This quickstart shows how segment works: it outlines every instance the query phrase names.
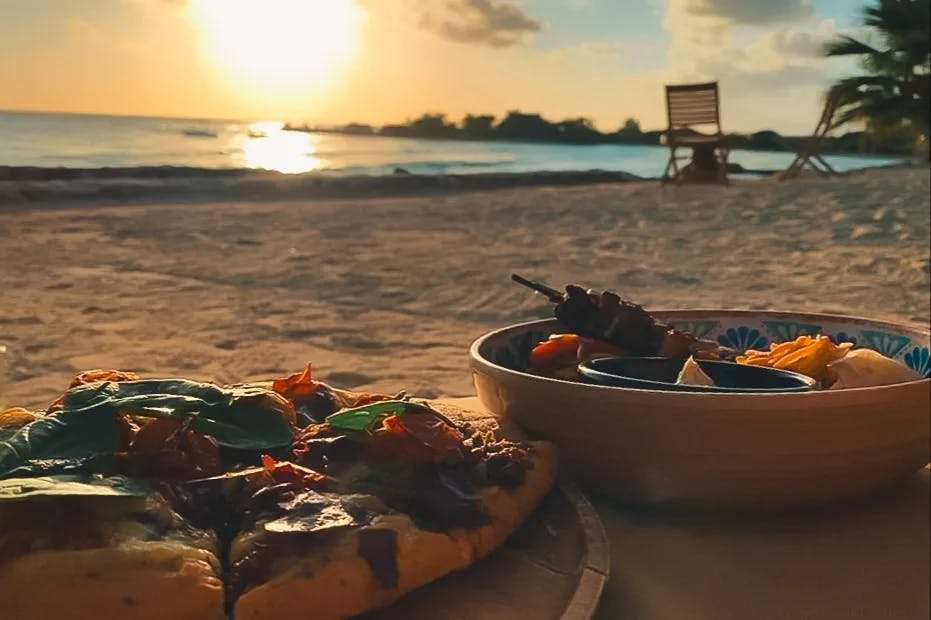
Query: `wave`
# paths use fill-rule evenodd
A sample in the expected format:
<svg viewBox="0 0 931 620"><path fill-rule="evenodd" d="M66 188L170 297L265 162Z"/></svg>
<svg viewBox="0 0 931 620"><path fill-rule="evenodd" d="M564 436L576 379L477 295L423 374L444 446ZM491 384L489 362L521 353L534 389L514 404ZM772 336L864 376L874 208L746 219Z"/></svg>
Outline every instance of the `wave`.
<svg viewBox="0 0 931 620"><path fill-rule="evenodd" d="M434 192L469 191L509 187L629 182L643 179L629 173L598 170L566 172L439 174L340 175L313 173L293 175L249 169L214 169L168 166L150 167L80 169L0 166L0 204L76 201L110 202L119 204L147 200L207 201L343 198L421 194Z"/></svg>

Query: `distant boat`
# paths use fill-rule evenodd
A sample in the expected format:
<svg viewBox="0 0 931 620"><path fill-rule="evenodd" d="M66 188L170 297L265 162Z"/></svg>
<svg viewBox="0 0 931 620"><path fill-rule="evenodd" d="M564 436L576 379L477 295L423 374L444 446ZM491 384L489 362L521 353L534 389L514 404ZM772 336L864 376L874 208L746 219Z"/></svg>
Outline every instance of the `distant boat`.
<svg viewBox="0 0 931 620"><path fill-rule="evenodd" d="M250 130L248 133L248 137L251 138L264 138L268 137L268 133L261 131Z"/></svg>
<svg viewBox="0 0 931 620"><path fill-rule="evenodd" d="M200 129L193 128L189 129L184 129L183 134L190 137L203 137L216 138L218 134L215 131L207 129Z"/></svg>

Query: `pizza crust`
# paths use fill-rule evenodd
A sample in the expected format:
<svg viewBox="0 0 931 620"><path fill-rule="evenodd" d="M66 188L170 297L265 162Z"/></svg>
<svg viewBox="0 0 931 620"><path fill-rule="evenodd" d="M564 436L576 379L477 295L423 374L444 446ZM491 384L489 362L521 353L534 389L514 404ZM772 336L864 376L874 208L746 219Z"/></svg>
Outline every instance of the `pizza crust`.
<svg viewBox="0 0 931 620"><path fill-rule="evenodd" d="M423 531L406 515L386 515L375 519L371 525L345 532L325 554L290 558L291 565L267 582L245 592L235 603L235 620L277 620L311 615L317 620L344 618L391 604L405 594L451 572L469 566L502 544L533 511L553 484L557 468L556 448L545 442L532 442L533 468L526 472L524 484L511 491L492 486L481 491L483 500L493 523L476 529L456 528L447 534ZM398 581L397 587L385 587L358 552L361 532L372 529L390 529L396 533Z"/></svg>
<svg viewBox="0 0 931 620"><path fill-rule="evenodd" d="M74 550L43 550L16 557L0 564L0 605L3 617L20 620L64 620L82 618L117 618L124 620L224 620L224 588L215 568L219 563L210 551L174 543L137 541L112 547Z"/></svg>

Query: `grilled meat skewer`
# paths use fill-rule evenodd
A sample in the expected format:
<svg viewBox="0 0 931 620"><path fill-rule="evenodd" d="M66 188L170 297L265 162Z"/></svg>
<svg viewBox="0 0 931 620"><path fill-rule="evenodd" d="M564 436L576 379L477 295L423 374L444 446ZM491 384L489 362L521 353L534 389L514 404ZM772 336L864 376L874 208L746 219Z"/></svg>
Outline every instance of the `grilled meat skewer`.
<svg viewBox="0 0 931 620"><path fill-rule="evenodd" d="M656 356L682 358L692 355L706 359L717 359L730 357L737 353L721 347L713 341L698 339L692 334L658 322L640 306L624 299L611 291L599 292L585 289L573 284L567 285L565 294L542 283L524 278L517 274L512 274L513 280L542 294L555 304L554 314L557 319L577 335L610 343L632 356Z"/></svg>

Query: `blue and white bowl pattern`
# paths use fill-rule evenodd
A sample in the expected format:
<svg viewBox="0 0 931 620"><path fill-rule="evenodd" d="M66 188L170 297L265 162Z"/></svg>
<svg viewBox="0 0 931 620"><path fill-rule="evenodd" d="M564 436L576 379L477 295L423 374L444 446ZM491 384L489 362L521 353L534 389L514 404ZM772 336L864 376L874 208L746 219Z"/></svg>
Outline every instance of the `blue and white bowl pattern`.
<svg viewBox="0 0 931 620"><path fill-rule="evenodd" d="M722 345L742 349L767 350L770 344L789 341L803 335L827 335L834 343L849 342L856 348L869 348L901 362L925 377L931 377L931 343L927 334L904 327L897 329L890 325L887 329L879 329L876 323L851 318L810 315L799 315L799 320L778 319L771 313L735 312L691 312L709 317L699 319L672 311L654 313L658 319L682 330L690 331L699 337L714 340ZM487 359L497 364L513 370L525 370L529 362L529 353L534 345L548 338L553 331L535 330L522 332L508 342L507 346L499 346L487 351Z"/></svg>

